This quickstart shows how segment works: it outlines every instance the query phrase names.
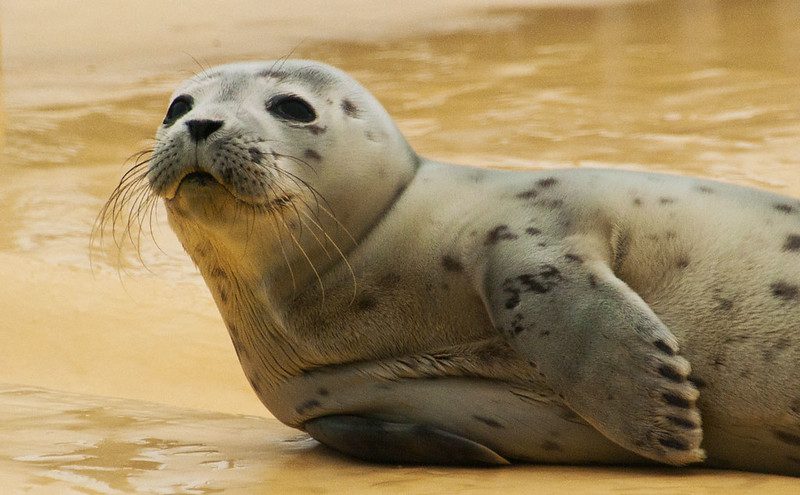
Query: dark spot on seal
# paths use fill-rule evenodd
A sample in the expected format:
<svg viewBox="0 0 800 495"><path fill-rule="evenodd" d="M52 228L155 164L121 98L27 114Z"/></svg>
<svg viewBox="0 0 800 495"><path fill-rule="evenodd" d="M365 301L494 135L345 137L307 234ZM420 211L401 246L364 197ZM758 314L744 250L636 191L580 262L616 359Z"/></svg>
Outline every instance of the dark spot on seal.
<svg viewBox="0 0 800 495"><path fill-rule="evenodd" d="M790 214L794 211L794 207L788 204L782 203L778 203L773 205L773 208L776 210L786 214Z"/></svg>
<svg viewBox="0 0 800 495"><path fill-rule="evenodd" d="M516 195L517 198L526 200L533 199L538 195L538 191L534 189L529 189L531 190L524 191Z"/></svg>
<svg viewBox="0 0 800 495"><path fill-rule="evenodd" d="M352 118L357 118L359 113L359 108L351 101L347 99L343 99L341 103L341 108L345 114Z"/></svg>
<svg viewBox="0 0 800 495"><path fill-rule="evenodd" d="M792 235L788 235L784 243L783 248L784 251L800 251L800 235L794 234L790 234Z"/></svg>
<svg viewBox="0 0 800 495"><path fill-rule="evenodd" d="M695 187L696 190L704 194L711 194L715 191L712 188L704 185L699 185Z"/></svg>
<svg viewBox="0 0 800 495"><path fill-rule="evenodd" d="M550 331L548 330L541 330L539 334L540 337L546 337L550 335Z"/></svg>
<svg viewBox="0 0 800 495"><path fill-rule="evenodd" d="M453 257L449 255L442 256L442 265L445 270L449 272L459 272L463 271L463 267L462 263Z"/></svg>
<svg viewBox="0 0 800 495"><path fill-rule="evenodd" d="M672 198L666 197L660 197L659 199L659 203L663 205L671 204L675 202L676 201Z"/></svg>
<svg viewBox="0 0 800 495"><path fill-rule="evenodd" d="M517 288L509 285L503 287L503 291L509 294L509 296L506 300L504 305L506 309L513 309L517 307L521 302L520 295L520 290Z"/></svg>
<svg viewBox="0 0 800 495"><path fill-rule="evenodd" d="M773 347L775 349L778 351L782 351L785 350L790 347L791 343L789 339L785 337L780 337L775 343Z"/></svg>
<svg viewBox="0 0 800 495"><path fill-rule="evenodd" d="M537 181L537 185L543 188L548 188L553 186L557 184L558 180L552 177L548 177Z"/></svg>
<svg viewBox="0 0 800 495"><path fill-rule="evenodd" d="M693 429L699 427L694 422L677 416L669 415L665 418L674 425L686 428Z"/></svg>
<svg viewBox="0 0 800 495"><path fill-rule="evenodd" d="M791 445L800 446L800 435L795 434L777 430L773 431L773 432L778 439L783 442Z"/></svg>
<svg viewBox="0 0 800 495"><path fill-rule="evenodd" d="M689 261L686 257L680 257L676 262L676 267L680 269L684 269L688 267L690 262Z"/></svg>
<svg viewBox="0 0 800 495"><path fill-rule="evenodd" d="M251 147L247 150L253 162L260 163L263 158L264 154L262 151L255 147Z"/></svg>
<svg viewBox="0 0 800 495"><path fill-rule="evenodd" d="M689 400L672 393L667 392L662 395L665 402L673 406L681 408L690 408L691 404Z"/></svg>
<svg viewBox="0 0 800 495"><path fill-rule="evenodd" d="M642 205L642 201L641 198L637 197L636 196L633 200L633 205L637 207L639 207Z"/></svg>
<svg viewBox="0 0 800 495"><path fill-rule="evenodd" d="M580 256L572 253L567 253L564 257L566 261L578 263L583 263L584 259Z"/></svg>
<svg viewBox="0 0 800 495"><path fill-rule="evenodd" d="M511 323L514 335L518 335L527 329L522 323L524 318L522 314L518 312L514 317Z"/></svg>
<svg viewBox="0 0 800 495"><path fill-rule="evenodd" d="M544 265L540 272L533 274L529 273L506 279L503 283L502 291L509 294L505 304L506 309L512 309L516 307L520 304L520 293L525 292L542 293L546 293L552 290L563 278L557 268L551 265Z"/></svg>
<svg viewBox="0 0 800 495"><path fill-rule="evenodd" d="M771 293L772 291L773 296L784 301L796 300L800 294L800 290L796 285L792 285L785 282L779 281L781 282L775 282L770 285Z"/></svg>
<svg viewBox="0 0 800 495"><path fill-rule="evenodd" d="M486 425L491 427L501 429L505 427L502 424L493 419L482 416L476 415L471 416L476 420Z"/></svg>
<svg viewBox="0 0 800 495"><path fill-rule="evenodd" d="M672 230L669 230L665 232L665 238L668 240L673 240L677 237L677 233L676 232Z"/></svg>
<svg viewBox="0 0 800 495"><path fill-rule="evenodd" d="M358 310L364 311L372 309L377 306L377 301L375 297L368 294L364 294L358 299L356 303Z"/></svg>
<svg viewBox="0 0 800 495"><path fill-rule="evenodd" d="M733 301L729 299L722 298L718 298L717 301L718 305L717 303L716 309L718 309L724 311L730 311L733 307Z"/></svg>
<svg viewBox="0 0 800 495"><path fill-rule="evenodd" d="M227 293L225 289L219 288L218 291L221 302L226 303L228 299L228 297Z"/></svg>
<svg viewBox="0 0 800 495"><path fill-rule="evenodd" d="M306 127L313 135L319 135L325 132L326 132L327 128L316 124L313 124Z"/></svg>
<svg viewBox="0 0 800 495"><path fill-rule="evenodd" d="M541 271L533 274L529 273L520 275L514 278L509 278L504 281L504 290L508 292L513 283L513 287L522 286L516 289L517 293L522 292L546 293L552 290L563 278L557 268L551 264L542 265Z"/></svg>
<svg viewBox="0 0 800 495"><path fill-rule="evenodd" d="M488 232L485 240L484 245L493 245L497 243L502 240L514 240L519 237L511 231L507 225L498 225Z"/></svg>
<svg viewBox="0 0 800 495"><path fill-rule="evenodd" d="M310 399L297 406L295 410L297 414L302 414L307 411L318 407L321 405L319 401L315 399Z"/></svg>
<svg viewBox="0 0 800 495"><path fill-rule="evenodd" d="M304 153L304 157L315 161L320 161L322 157L319 153L314 150L310 149L306 149Z"/></svg>
<svg viewBox="0 0 800 495"><path fill-rule="evenodd" d="M317 391L318 395L322 396L324 397L329 395L329 391L328 389L323 387L324 388L319 388Z"/></svg>
<svg viewBox="0 0 800 495"><path fill-rule="evenodd" d="M554 451L560 451L562 447L558 444L552 441L546 441L541 444L541 448L545 451L551 452Z"/></svg>
<svg viewBox="0 0 800 495"><path fill-rule="evenodd" d="M588 282L590 286L590 287L595 288L597 287L597 279L595 275L593 274L589 274L588 277Z"/></svg>
<svg viewBox="0 0 800 495"><path fill-rule="evenodd" d="M785 350L790 346L790 342L788 338L783 337L779 339L769 348L763 350L762 355L764 361L768 363L772 362L774 358L775 354L779 353Z"/></svg>
<svg viewBox="0 0 800 495"><path fill-rule="evenodd" d="M525 229L525 231L528 235L535 236L541 234L541 230L537 228L529 227Z"/></svg>
<svg viewBox="0 0 800 495"><path fill-rule="evenodd" d="M674 356L676 353L676 351L664 341L659 339L654 342L655 347L657 348L666 354L670 356Z"/></svg>
<svg viewBox="0 0 800 495"><path fill-rule="evenodd" d="M675 369L667 365L663 365L659 367L658 371L660 375L674 382L678 383L683 382L685 378Z"/></svg>
<svg viewBox="0 0 800 495"><path fill-rule="evenodd" d="M678 450L689 450L690 447L688 443L679 439L672 437L668 437L666 438L659 438L658 441L662 446L673 449Z"/></svg>

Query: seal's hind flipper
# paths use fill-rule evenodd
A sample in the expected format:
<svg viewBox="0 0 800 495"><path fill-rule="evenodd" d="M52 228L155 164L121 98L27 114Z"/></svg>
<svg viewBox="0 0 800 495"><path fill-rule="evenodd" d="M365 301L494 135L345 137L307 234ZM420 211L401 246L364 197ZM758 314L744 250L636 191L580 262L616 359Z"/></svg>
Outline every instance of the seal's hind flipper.
<svg viewBox="0 0 800 495"><path fill-rule="evenodd" d="M346 415L333 415L316 418L306 422L304 428L311 436L323 444L345 454L364 460L382 463L415 464L467 465L504 465L510 462L487 447L473 441L428 425L389 422L371 418Z"/></svg>

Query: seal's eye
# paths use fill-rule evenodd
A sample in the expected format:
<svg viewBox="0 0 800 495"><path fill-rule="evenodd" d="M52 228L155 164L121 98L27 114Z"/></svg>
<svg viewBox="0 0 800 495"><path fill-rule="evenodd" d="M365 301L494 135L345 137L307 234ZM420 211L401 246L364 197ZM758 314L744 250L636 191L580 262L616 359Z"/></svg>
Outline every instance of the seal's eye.
<svg viewBox="0 0 800 495"><path fill-rule="evenodd" d="M306 123L311 122L317 118L314 110L306 101L296 96L288 95L286 96L280 96L270 101L267 106L268 111L281 118Z"/></svg>
<svg viewBox="0 0 800 495"><path fill-rule="evenodd" d="M164 119L163 124L169 126L192 109L193 103L193 98L188 95L179 95L171 104Z"/></svg>

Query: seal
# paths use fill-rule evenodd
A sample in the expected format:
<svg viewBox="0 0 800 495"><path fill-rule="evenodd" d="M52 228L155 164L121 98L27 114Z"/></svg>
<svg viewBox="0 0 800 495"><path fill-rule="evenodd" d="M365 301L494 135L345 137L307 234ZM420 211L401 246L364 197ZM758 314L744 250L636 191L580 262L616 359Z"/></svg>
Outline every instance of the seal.
<svg viewBox="0 0 800 495"><path fill-rule="evenodd" d="M113 219L128 206L137 214L163 199L171 227L204 278L223 317L246 376L265 406L283 423L306 431L325 445L365 460L405 463L504 464L515 460L546 463L691 464L800 475L800 214L800 201L766 192L696 178L601 169L501 171L438 163L417 156L377 100L344 72L318 62L293 60L222 65L182 83L173 95L151 157L135 165L108 202L104 216Z"/></svg>

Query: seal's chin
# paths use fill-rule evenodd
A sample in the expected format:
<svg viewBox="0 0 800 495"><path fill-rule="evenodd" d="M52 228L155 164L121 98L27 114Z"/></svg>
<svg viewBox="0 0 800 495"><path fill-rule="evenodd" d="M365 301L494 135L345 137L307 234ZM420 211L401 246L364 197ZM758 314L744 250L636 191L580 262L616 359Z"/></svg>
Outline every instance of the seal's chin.
<svg viewBox="0 0 800 495"><path fill-rule="evenodd" d="M173 196L164 198L165 204L169 210L186 218L193 218L204 223L215 223L226 217L236 201L234 196L212 175L206 172L194 171L183 177L177 185Z"/></svg>

